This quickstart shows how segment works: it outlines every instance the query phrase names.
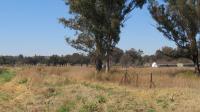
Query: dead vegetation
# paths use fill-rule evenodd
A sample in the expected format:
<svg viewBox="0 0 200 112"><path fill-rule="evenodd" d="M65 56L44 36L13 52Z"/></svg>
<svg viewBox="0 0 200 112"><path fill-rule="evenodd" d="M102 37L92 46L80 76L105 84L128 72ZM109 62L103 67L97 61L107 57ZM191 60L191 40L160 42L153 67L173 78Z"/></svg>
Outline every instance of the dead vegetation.
<svg viewBox="0 0 200 112"><path fill-rule="evenodd" d="M17 67L15 68L8 68L8 70L14 72L15 76L10 81L2 83L0 87L0 110L3 112L22 112L20 111L29 112L169 112L173 111L178 112L196 112L200 111L199 102L200 104L200 90L199 92L200 79L193 74L192 70L185 68L160 68L156 69L146 68L129 68L128 72L130 77L130 84L119 86L119 82L123 75L124 70L119 68L114 69L108 74L100 73L102 74L96 74L94 68L78 67ZM155 88L149 89L150 73L152 73L152 79L156 86ZM137 74L138 74L138 84L136 85Z"/></svg>

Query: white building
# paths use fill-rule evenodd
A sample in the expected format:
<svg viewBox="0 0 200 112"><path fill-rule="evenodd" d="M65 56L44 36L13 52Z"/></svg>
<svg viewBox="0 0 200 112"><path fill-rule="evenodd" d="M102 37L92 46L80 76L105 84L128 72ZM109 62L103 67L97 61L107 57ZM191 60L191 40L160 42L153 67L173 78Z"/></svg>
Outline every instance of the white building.
<svg viewBox="0 0 200 112"><path fill-rule="evenodd" d="M158 68L158 66L156 62L153 62L152 64L152 68Z"/></svg>

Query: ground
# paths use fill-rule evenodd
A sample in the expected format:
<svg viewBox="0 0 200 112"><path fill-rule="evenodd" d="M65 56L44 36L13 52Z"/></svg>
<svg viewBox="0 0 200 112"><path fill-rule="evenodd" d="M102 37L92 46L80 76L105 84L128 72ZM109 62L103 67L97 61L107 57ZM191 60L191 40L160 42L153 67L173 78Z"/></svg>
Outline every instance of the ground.
<svg viewBox="0 0 200 112"><path fill-rule="evenodd" d="M188 68L158 68L154 69L150 68L129 68L128 73L128 77L129 83L119 83L124 75L125 71L118 67L114 68L109 74L100 73L96 74L94 68L90 67L37 67L27 66L25 67L7 67L7 69L0 72L0 108L1 112L200 112L200 78L193 73L192 69ZM150 89L150 75L152 73L154 86Z"/></svg>

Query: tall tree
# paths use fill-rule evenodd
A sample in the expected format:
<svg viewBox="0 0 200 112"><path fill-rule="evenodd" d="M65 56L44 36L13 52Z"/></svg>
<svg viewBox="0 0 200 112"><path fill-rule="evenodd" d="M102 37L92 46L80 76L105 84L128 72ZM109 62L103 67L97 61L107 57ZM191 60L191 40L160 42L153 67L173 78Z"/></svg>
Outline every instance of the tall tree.
<svg viewBox="0 0 200 112"><path fill-rule="evenodd" d="M138 7L142 7L146 0L67 0L66 3L69 7L70 11L73 15L73 18L68 19L64 18L61 18L60 21L65 26L75 30L78 31L76 39L72 40L68 38L67 41L71 46L81 50L89 52L93 51L96 57L96 60L98 67L100 63L101 64L103 59L106 59L107 65L107 69L105 70L109 71L110 67L110 59L111 53L116 44L119 42L120 38L119 34L128 14L133 10ZM102 67L98 68L96 65L97 70L100 71Z"/></svg>
<svg viewBox="0 0 200 112"><path fill-rule="evenodd" d="M151 14L153 18L157 23L157 29L165 35L163 36L172 41L174 41L179 48L184 49L188 51L189 56L188 58L192 60L195 66L196 70L200 73L199 64L198 54L197 41L196 39L199 32L200 20L199 16L200 8L199 0L162 0L165 2L162 4L157 3L159 2L154 2L150 5L149 9Z"/></svg>

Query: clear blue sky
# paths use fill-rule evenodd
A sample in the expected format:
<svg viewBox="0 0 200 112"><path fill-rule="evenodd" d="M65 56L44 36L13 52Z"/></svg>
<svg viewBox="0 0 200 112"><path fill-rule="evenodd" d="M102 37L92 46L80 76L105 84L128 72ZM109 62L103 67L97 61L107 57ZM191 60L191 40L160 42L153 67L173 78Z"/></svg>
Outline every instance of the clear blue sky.
<svg viewBox="0 0 200 112"><path fill-rule="evenodd" d="M63 17L69 17L67 8L62 0L1 0L0 3L0 55L16 55L21 54L29 56L38 55L49 55L56 54L61 55L70 54L77 51L66 44L65 40L65 36L73 36L73 32L68 29L64 29L62 25L58 23L58 18ZM163 35L156 30L154 26L155 24L147 10L146 6L141 10L135 10L130 16L131 18L126 22L125 26L122 30L121 36L121 40L117 46L125 50L131 48L142 49L145 54L153 54L155 51L163 46L174 46L173 42L169 42L167 39L163 38Z"/></svg>

